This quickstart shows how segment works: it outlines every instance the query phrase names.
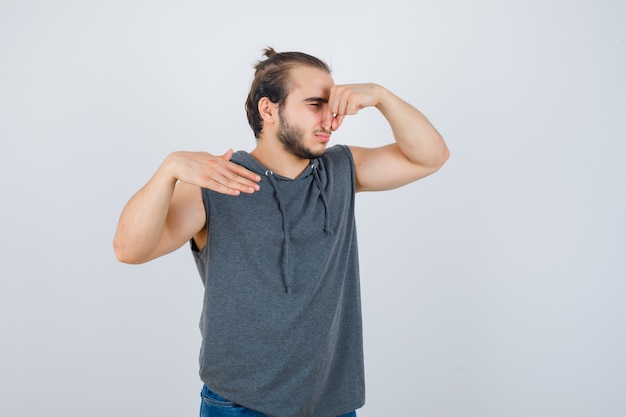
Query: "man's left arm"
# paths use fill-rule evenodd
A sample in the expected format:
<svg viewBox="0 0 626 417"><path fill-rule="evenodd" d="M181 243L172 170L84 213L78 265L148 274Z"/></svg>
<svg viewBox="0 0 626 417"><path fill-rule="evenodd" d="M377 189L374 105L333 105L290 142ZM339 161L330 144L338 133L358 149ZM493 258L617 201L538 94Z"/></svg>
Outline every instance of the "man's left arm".
<svg viewBox="0 0 626 417"><path fill-rule="evenodd" d="M356 114L360 109L375 106L387 120L393 133L396 142L377 148L366 148L355 146L350 146L355 165L357 191L380 191L400 187L431 174L439 169L449 157L449 151L441 135L421 112L382 86L374 84L355 84L351 85L335 85L331 90L328 106L328 114L325 123L330 125L332 130L338 129L346 115Z"/></svg>

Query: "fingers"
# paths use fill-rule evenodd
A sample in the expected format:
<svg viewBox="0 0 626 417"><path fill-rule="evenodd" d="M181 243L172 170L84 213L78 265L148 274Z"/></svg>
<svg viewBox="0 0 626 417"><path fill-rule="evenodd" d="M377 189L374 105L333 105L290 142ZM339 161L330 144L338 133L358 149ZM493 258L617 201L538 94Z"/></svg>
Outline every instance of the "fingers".
<svg viewBox="0 0 626 417"><path fill-rule="evenodd" d="M346 115L356 115L360 109L375 104L375 100L372 94L372 86L368 84L350 84L348 85L334 85L331 89L328 104L328 110L324 120L325 125L330 127L333 131L338 129L341 125Z"/></svg>
<svg viewBox="0 0 626 417"><path fill-rule="evenodd" d="M336 115L332 120L331 130L334 131L335 131L340 127L343 122L343 120L345 117L345 115Z"/></svg>
<svg viewBox="0 0 626 417"><path fill-rule="evenodd" d="M241 192L246 193L253 193L259 190L260 188L258 183L261 179L259 175L237 164L230 162L234 150L229 149L227 152L219 157L219 162L213 165L207 171L209 182L208 188L221 193L232 195L239 195Z"/></svg>
<svg viewBox="0 0 626 417"><path fill-rule="evenodd" d="M338 115L331 112L328 112L325 116L322 122L322 128L328 131L334 131L338 129L342 123L345 115Z"/></svg>
<svg viewBox="0 0 626 417"><path fill-rule="evenodd" d="M236 195L243 193L252 194L260 189L259 185L253 180L248 179L243 175L247 174L242 172L237 172L227 169L226 171L213 173L209 179L205 182L204 187L223 194Z"/></svg>
<svg viewBox="0 0 626 417"><path fill-rule="evenodd" d="M258 183L261 179L259 175L241 166L230 161L234 151L229 149L224 155L216 156L203 152L178 152L174 154L175 178L186 183L192 184L203 188L207 188L220 193L231 195L238 195L241 193L253 193L259 190L260 188Z"/></svg>
<svg viewBox="0 0 626 417"><path fill-rule="evenodd" d="M331 89L328 106L329 113L333 115L352 115L358 112L361 99L352 86L346 85L334 85Z"/></svg>

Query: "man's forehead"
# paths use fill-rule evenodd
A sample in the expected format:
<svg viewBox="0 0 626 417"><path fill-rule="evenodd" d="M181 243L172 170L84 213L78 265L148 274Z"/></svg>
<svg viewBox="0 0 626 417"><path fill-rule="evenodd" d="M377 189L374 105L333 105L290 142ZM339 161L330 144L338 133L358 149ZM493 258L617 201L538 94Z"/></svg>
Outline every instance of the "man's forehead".
<svg viewBox="0 0 626 417"><path fill-rule="evenodd" d="M299 95L303 95L307 97L319 97L327 99L330 93L330 89L334 83L334 82L330 74L324 70L308 66L299 66L292 69L290 74L293 89L291 93L295 93Z"/></svg>

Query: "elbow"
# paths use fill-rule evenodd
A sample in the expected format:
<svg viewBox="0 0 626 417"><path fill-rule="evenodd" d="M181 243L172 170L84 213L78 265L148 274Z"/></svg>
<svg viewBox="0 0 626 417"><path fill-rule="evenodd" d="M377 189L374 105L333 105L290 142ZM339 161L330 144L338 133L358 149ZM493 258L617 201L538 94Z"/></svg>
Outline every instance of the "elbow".
<svg viewBox="0 0 626 417"><path fill-rule="evenodd" d="M444 165L446 163L450 156L450 152L447 146L444 143L442 151L440 151L438 160L439 164L438 166L440 167Z"/></svg>
<svg viewBox="0 0 626 417"><path fill-rule="evenodd" d="M122 263L132 265L136 265L140 264L145 263L145 261L134 258L123 253L115 251L115 255L117 260Z"/></svg>
<svg viewBox="0 0 626 417"><path fill-rule="evenodd" d="M118 261L122 263L129 264L135 264L138 262L134 262L134 259L127 254L122 248L115 244L114 245L114 253L117 260Z"/></svg>
<svg viewBox="0 0 626 417"><path fill-rule="evenodd" d="M121 253L116 251L115 254L117 261L121 262L122 263L131 265L135 265L141 263L135 261L131 258Z"/></svg>
<svg viewBox="0 0 626 417"><path fill-rule="evenodd" d="M433 155L431 161L429 165L433 170L433 172L438 170L446 163L450 156L450 152L447 146L443 143L441 147Z"/></svg>
<svg viewBox="0 0 626 417"><path fill-rule="evenodd" d="M145 261L135 256L128 250L128 246L121 242L116 238L113 243L113 248L115 256L118 261L122 263L128 264L132 264L134 265L144 263Z"/></svg>

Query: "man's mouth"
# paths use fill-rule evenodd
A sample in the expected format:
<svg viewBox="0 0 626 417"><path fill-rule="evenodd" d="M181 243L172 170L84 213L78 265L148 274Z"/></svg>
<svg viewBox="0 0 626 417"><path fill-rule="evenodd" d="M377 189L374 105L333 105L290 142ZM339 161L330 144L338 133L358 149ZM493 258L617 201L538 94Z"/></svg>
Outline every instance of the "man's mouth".
<svg viewBox="0 0 626 417"><path fill-rule="evenodd" d="M325 131L318 131L314 132L315 135L321 142L326 143L330 140L331 132Z"/></svg>

